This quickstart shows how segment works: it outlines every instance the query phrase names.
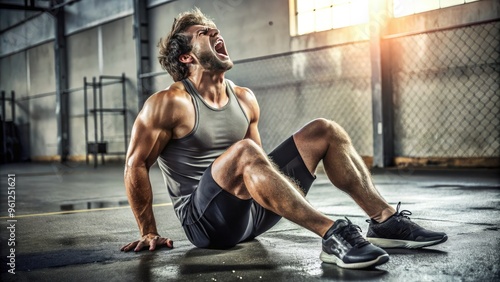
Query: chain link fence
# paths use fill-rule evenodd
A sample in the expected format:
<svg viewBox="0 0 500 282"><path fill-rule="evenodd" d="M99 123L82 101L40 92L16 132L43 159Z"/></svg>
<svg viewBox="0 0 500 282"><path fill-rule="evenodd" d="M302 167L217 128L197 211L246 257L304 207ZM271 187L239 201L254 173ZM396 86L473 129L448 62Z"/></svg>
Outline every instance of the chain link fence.
<svg viewBox="0 0 500 282"><path fill-rule="evenodd" d="M289 53L281 55L236 62L234 68L228 73L227 77L239 85L250 88L256 96L261 110L261 117L259 126L264 148L268 152L312 119L321 117L331 119L343 126L350 135L357 150L364 156L373 156L371 92L371 77L369 43L365 42L354 43L298 52Z"/></svg>
<svg viewBox="0 0 500 282"><path fill-rule="evenodd" d="M500 157L500 39L498 32L500 25L499 21L387 39L389 48L394 105L394 135L395 157L438 157L445 158ZM236 62L228 77L238 84L253 89L261 107L260 129L265 150L269 151L310 120L320 117L331 119L343 126L350 135L357 150L364 156L373 156L372 114L370 54L368 41L353 43Z"/></svg>
<svg viewBox="0 0 500 282"><path fill-rule="evenodd" d="M500 22L495 22L390 39L391 68L395 111L395 155L409 157L500 157L500 128L499 124L500 110L500 38L499 34Z"/></svg>

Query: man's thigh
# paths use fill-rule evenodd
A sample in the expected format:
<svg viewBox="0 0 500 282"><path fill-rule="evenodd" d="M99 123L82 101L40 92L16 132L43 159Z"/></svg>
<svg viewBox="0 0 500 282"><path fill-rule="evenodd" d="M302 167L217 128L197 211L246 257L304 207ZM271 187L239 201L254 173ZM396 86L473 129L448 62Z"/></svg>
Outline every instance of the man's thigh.
<svg viewBox="0 0 500 282"><path fill-rule="evenodd" d="M252 230L252 216L250 212L253 200L242 200L222 189L214 180L212 174L212 165L204 173L201 179L198 187L192 194L186 207L186 216L183 226L189 240L197 247L210 248L230 248L249 236Z"/></svg>

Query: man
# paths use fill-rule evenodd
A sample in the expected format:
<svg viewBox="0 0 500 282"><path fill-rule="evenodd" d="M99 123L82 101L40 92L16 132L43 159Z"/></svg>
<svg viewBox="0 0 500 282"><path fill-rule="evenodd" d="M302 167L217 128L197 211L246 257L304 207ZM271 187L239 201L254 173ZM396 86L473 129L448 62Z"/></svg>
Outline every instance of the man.
<svg viewBox="0 0 500 282"><path fill-rule="evenodd" d="M259 107L251 89L237 86L224 78L224 74L233 66L224 41L214 23L196 9L191 12L183 13L175 20L170 34L160 41L160 63L176 81L167 89L156 93L149 98L135 121L125 167L125 185L129 201L139 227L141 238L122 247L122 251L138 251L146 247L153 251L159 245L173 246L173 241L158 234L152 207L152 191L148 171L156 160L162 172L176 213L188 238L195 246L203 248L228 248L262 234L284 217L313 232L324 239L320 260L347 268L362 268L379 265L388 261L388 254L382 249L371 244L360 233L360 228L347 220L339 219L335 222L316 210L304 199L315 178L314 174L319 162L323 161L326 173L333 184L350 195L371 219L367 237L381 247L402 247L417 248L441 243L447 240L446 234L429 231L410 221L407 211L396 210L385 201L373 185L369 172L353 147L347 133L336 123L323 119L314 120L295 133L267 156L262 149L258 128Z"/></svg>

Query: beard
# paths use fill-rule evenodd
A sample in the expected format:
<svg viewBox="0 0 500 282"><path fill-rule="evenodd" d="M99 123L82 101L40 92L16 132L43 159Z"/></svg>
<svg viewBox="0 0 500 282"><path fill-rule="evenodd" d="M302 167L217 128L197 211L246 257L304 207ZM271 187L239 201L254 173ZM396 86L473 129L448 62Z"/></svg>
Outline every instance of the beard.
<svg viewBox="0 0 500 282"><path fill-rule="evenodd" d="M209 51L198 52L197 56L199 60L199 62L205 69L215 71L219 71L224 72L230 70L233 66L233 62L229 59L225 61L220 60L213 52Z"/></svg>

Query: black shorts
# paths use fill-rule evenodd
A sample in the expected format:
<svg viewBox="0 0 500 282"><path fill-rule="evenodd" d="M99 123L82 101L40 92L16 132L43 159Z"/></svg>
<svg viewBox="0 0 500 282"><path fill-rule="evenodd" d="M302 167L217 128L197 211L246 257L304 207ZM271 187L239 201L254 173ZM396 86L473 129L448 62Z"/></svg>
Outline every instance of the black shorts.
<svg viewBox="0 0 500 282"><path fill-rule="evenodd" d="M183 227L188 238L195 246L205 248L229 248L243 241L251 239L263 233L275 225L282 218L276 214L265 209L251 199L247 200L242 200L222 189L213 179L210 166L203 174L198 187L191 195L186 208L186 217L183 221ZM292 137L290 137L270 153L269 157L287 177L293 178L306 195L315 179L306 167L298 151ZM271 184L268 189L273 189Z"/></svg>

